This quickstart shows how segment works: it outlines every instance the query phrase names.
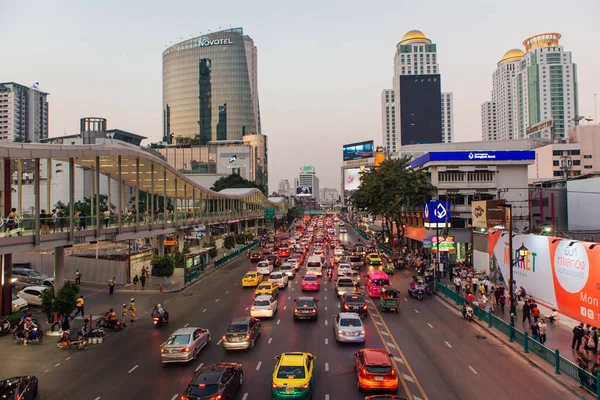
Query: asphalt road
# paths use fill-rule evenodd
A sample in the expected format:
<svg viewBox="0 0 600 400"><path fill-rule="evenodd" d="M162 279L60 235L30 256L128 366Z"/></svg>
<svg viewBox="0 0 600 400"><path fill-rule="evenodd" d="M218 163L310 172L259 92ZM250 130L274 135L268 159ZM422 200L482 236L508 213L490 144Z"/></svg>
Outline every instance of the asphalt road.
<svg viewBox="0 0 600 400"><path fill-rule="evenodd" d="M56 348L51 337L42 346L10 346L9 338L0 338L0 346L8 350L0 367L1 376L32 374L40 377L41 399L175 399L183 392L195 369L202 365L224 361L240 362L244 367L245 383L237 398L246 400L270 398L270 384L276 355L288 351L307 351L317 356L314 399L365 399L357 390L353 362L353 353L362 347L385 348L393 354L402 383L398 395L412 399L565 399L573 396L503 347L501 343L460 318L457 313L436 299L428 298L421 301L407 298L399 314L383 314L371 307L371 315L364 320L367 340L363 346L335 343L331 317L340 310L333 282L323 280L320 291L314 295L319 299L320 313L318 321L292 321L293 299L301 295L300 274L280 294L279 312L274 319L262 321L262 334L253 350L245 351L227 351L218 343L232 318L248 314L255 290L242 288L240 282L246 271L255 266L243 257L183 292L171 294L136 294L138 321L121 332L109 334L102 345L90 345L87 350L62 351ZM213 340L191 364L165 365L160 363L159 347L173 330L186 325L209 328ZM170 326L158 329L154 327L148 313L152 305L160 301L170 313ZM108 304L125 302L131 294L116 294L113 298L101 292L88 298L89 308L103 310ZM398 273L392 277L393 285L406 293L408 274ZM351 233L340 236L344 241L355 240L355 236Z"/></svg>

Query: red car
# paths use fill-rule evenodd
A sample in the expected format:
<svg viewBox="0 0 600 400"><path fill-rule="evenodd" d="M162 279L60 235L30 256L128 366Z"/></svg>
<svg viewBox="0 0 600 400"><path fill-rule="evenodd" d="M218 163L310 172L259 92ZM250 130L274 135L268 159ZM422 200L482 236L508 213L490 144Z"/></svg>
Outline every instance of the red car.
<svg viewBox="0 0 600 400"><path fill-rule="evenodd" d="M290 251L289 247L283 247L279 249L279 257L289 257L290 253Z"/></svg>
<svg viewBox="0 0 600 400"><path fill-rule="evenodd" d="M302 281L302 291L317 291L320 289L320 285L319 278L314 274L306 274Z"/></svg>
<svg viewBox="0 0 600 400"><path fill-rule="evenodd" d="M381 349L363 349L355 353L354 352L355 368L357 374L359 390L388 390L392 392L397 392L399 381L391 360L392 355Z"/></svg>

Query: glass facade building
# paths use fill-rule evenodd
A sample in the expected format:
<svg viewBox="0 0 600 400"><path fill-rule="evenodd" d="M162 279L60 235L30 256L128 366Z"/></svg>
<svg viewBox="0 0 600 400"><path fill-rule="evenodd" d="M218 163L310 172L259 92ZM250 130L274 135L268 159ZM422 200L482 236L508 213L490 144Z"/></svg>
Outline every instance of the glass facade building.
<svg viewBox="0 0 600 400"><path fill-rule="evenodd" d="M245 136L261 133L257 84L257 49L252 39L243 33L242 28L233 28L186 40L170 47L163 52L163 116L164 136L183 137L199 139L201 143L217 140L243 140Z"/></svg>

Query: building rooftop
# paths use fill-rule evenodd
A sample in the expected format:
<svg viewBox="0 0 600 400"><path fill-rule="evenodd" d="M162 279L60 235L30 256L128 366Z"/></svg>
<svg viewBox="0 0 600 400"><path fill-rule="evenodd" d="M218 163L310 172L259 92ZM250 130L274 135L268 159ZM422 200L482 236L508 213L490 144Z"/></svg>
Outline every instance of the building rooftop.
<svg viewBox="0 0 600 400"><path fill-rule="evenodd" d="M430 44L431 42L424 34L422 31L418 30L412 30L408 32L404 35L404 36L400 42L401 45L413 43L426 43Z"/></svg>

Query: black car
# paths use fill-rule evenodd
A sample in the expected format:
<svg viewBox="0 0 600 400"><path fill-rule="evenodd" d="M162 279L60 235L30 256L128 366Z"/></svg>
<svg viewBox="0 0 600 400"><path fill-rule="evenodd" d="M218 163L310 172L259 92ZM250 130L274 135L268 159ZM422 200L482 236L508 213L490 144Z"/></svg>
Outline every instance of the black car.
<svg viewBox="0 0 600 400"><path fill-rule="evenodd" d="M313 297L306 297L304 296L294 300L295 304L294 311L294 320L299 319L309 319L318 320L318 301Z"/></svg>
<svg viewBox="0 0 600 400"><path fill-rule="evenodd" d="M266 261L268 261L272 264L274 268L278 268L280 265L280 261L278 256L273 254L266 256Z"/></svg>
<svg viewBox="0 0 600 400"><path fill-rule="evenodd" d="M353 312L358 314L363 318L368 315L368 307L366 302L364 298L361 294L355 293L344 293L340 298L341 307L344 312Z"/></svg>
<svg viewBox="0 0 600 400"><path fill-rule="evenodd" d="M0 399L8 399L31 400L37 398L38 392L38 379L34 376L19 376L10 378L0 381Z"/></svg>
<svg viewBox="0 0 600 400"><path fill-rule="evenodd" d="M224 362L200 368L194 375L182 397L189 400L216 399L229 400L234 399L236 394L243 384L243 370L241 364L230 362Z"/></svg>
<svg viewBox="0 0 600 400"><path fill-rule="evenodd" d="M258 262L263 260L263 256L261 253L255 252L256 253L252 253L250 257L250 261L254 263L254 262Z"/></svg>

